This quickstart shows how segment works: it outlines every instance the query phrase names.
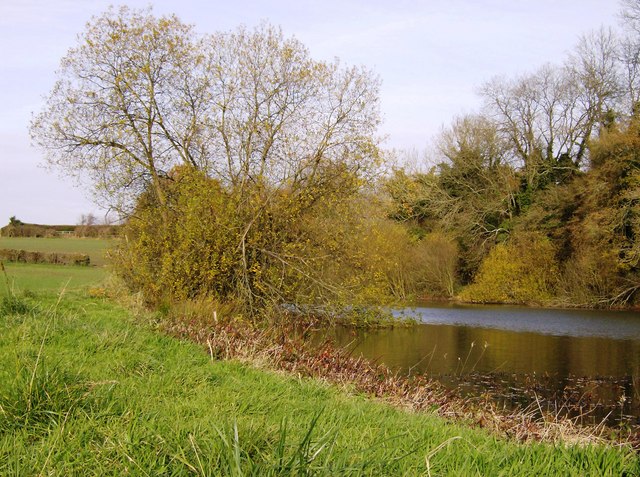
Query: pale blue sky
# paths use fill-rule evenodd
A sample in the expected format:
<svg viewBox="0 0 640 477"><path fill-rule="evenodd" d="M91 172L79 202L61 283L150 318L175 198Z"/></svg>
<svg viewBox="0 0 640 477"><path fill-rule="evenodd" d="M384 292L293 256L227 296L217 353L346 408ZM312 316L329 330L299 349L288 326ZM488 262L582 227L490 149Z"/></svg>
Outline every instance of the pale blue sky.
<svg viewBox="0 0 640 477"><path fill-rule="evenodd" d="M305 44L315 59L340 58L344 64L362 64L374 70L382 79L381 99L384 122L381 132L388 136L388 148L423 149L435 135L457 115L477 111L476 87L493 76L526 73L547 62L560 63L582 34L602 26L616 26L619 7L618 0L426 0L422 1L344 0L303 1L299 0L258 1L254 0L109 1L95 0L0 0L0 175L0 227L13 215L27 222L50 223L76 223L81 213L103 214L73 182L39 166L42 161L40 153L30 146L28 127L31 113L40 110L44 97L53 85L58 63L92 16L102 13L110 4L143 7L152 4L156 14L174 13L201 32L233 29L240 24L252 26L263 20L282 27L285 35L295 36Z"/></svg>

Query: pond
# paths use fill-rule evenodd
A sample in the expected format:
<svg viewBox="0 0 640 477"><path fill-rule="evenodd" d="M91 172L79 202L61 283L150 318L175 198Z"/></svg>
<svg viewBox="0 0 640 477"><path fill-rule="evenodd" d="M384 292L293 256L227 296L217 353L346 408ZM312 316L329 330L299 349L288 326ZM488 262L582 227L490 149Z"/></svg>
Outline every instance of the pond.
<svg viewBox="0 0 640 477"><path fill-rule="evenodd" d="M623 423L640 425L640 314L631 312L583 310L537 309L522 307L430 304L396 312L396 315L412 315L420 322L417 326L375 330L356 330L340 327L322 331L319 339L331 338L340 346L347 347L355 354L385 365L402 374L425 373L458 390L467 397L490 397L506 407L533 406L552 412L579 418L584 423L598 423L605 419L611 424Z"/></svg>

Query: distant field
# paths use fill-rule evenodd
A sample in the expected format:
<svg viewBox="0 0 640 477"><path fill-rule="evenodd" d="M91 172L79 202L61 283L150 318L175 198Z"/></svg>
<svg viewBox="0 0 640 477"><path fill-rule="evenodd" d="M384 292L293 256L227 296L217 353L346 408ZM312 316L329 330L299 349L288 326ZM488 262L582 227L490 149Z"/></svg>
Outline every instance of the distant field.
<svg viewBox="0 0 640 477"><path fill-rule="evenodd" d="M99 267L68 266L60 265L39 264L5 263L10 288L17 294L27 291L38 292L56 293L66 286L67 291L75 289L99 284L107 275L105 268ZM8 294L6 278L3 274L0 278L0 297Z"/></svg>
<svg viewBox="0 0 640 477"><path fill-rule="evenodd" d="M115 243L114 239L73 238L46 238L24 237L0 237L0 248L25 250L29 251L89 254L92 265L101 266L105 265L105 251Z"/></svg>

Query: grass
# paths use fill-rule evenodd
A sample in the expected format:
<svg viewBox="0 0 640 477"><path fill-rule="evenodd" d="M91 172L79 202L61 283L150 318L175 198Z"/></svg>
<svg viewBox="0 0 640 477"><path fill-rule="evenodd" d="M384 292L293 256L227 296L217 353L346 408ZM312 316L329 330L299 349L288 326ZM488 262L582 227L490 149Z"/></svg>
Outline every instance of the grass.
<svg viewBox="0 0 640 477"><path fill-rule="evenodd" d="M160 329L167 334L199 343L212 357L230 360L239 360L254 366L276 370L299 376L320 379L359 394L370 396L404 409L435 414L475 427L480 427L521 442L542 441L549 443L574 443L600 445L627 446L640 450L640 434L636 425L615 426L604 422L582 425L580 416L572 418L566 416L564 406L544 409L538 399L525 407L505 407L493 400L490 389L483 396L467 397L462 393L444 386L437 380L421 374L409 376L396 373L385 366L359 357L354 357L349 349L337 348L330 342L314 343L304 339L307 329L324 326L322 320L301 322L299 316L274 316L271 324L259 323L255 325L233 315L233 311L205 298L174 305L165 312L159 322Z"/></svg>
<svg viewBox="0 0 640 477"><path fill-rule="evenodd" d="M451 423L429 413L413 413L360 396L352 396L319 381L255 369L235 361L216 361L197 345L159 334L152 322L135 318L109 301L74 292L60 301L52 294L43 296L37 301L18 297L25 307L0 307L0 475L485 475L640 475L640 462L634 453L609 447L552 445L539 443L519 444L482 431Z"/></svg>
<svg viewBox="0 0 640 477"><path fill-rule="evenodd" d="M91 264L99 266L90 267L42 264L4 263L8 275L0 276L0 281L5 282L0 285L0 297L7 296L10 290L18 294L31 293L51 293L56 294L64 288L71 290L99 285L106 277L108 272L104 269L105 261L105 251L115 242L109 239L75 238L68 237L58 238L0 237L0 248L4 248L43 252L76 253L88 254L91 259Z"/></svg>
<svg viewBox="0 0 640 477"><path fill-rule="evenodd" d="M640 475L640 460L631 450L592 445L574 446L534 442L525 444L499 438L497 434L444 420L433 412L413 412L356 394L318 380L303 377L294 370L287 374L261 370L234 360L218 360L209 345L209 352L191 341L172 338L158 331L164 328L144 315L137 316L106 299L88 296L87 287L99 285L106 273L103 268L47 265L5 264L13 293L0 283L0 475L447 475ZM68 241L60 251L88 253L78 247L93 239L60 239ZM66 295L60 299L58 292L64 288Z"/></svg>
<svg viewBox="0 0 640 477"><path fill-rule="evenodd" d="M14 293L21 294L32 292L37 293L56 293L64 288L71 290L99 285L107 276L107 272L104 268L96 267L70 266L61 265L39 264L4 263L7 272L6 276L0 275L0 290L0 297L6 296L12 289ZM7 280L9 284L7 288L6 284Z"/></svg>
<svg viewBox="0 0 640 477"><path fill-rule="evenodd" d="M45 252L74 253L89 254L92 265L101 266L105 265L105 251L114 243L114 239L75 238L69 237L41 238L33 237L0 237L0 249L12 249Z"/></svg>

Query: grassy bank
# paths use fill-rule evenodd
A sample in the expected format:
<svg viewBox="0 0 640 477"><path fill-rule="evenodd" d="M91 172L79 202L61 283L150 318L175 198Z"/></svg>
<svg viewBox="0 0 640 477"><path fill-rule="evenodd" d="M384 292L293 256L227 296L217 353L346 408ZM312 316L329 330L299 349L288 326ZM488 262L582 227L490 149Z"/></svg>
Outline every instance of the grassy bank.
<svg viewBox="0 0 640 477"><path fill-rule="evenodd" d="M292 475L588 475L640 475L640 464L635 454L604 447L573 447L535 443L523 445L451 423L429 413L412 413L359 396L351 396L321 382L257 370L234 361L214 361L197 345L161 335L149 321L146 325L115 304L77 292L59 302L53 294L40 297L38 302L21 299L32 311L5 306L0 313L0 475Z"/></svg>

